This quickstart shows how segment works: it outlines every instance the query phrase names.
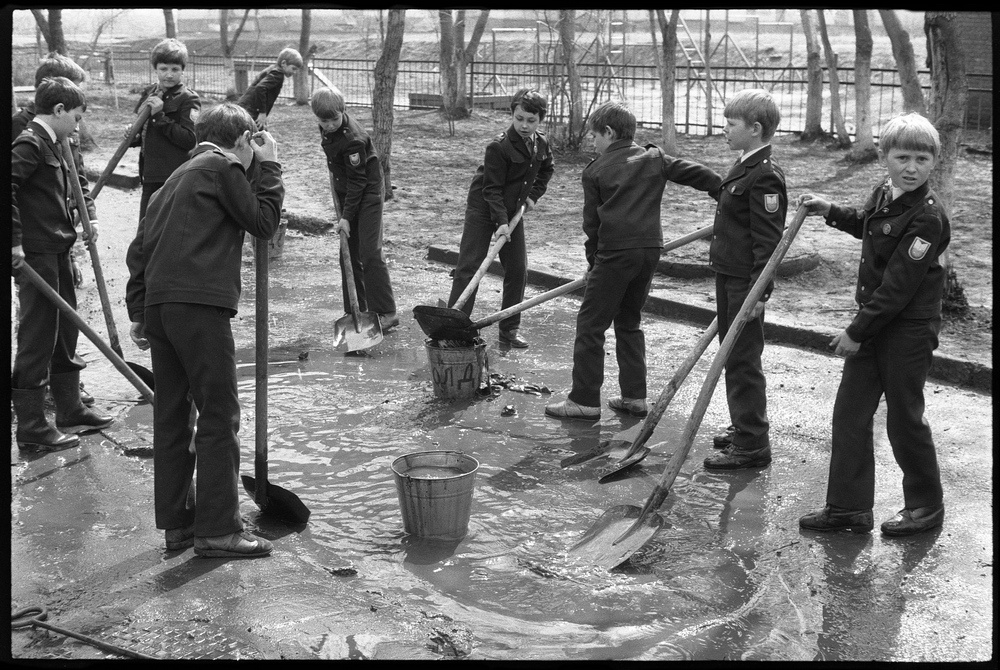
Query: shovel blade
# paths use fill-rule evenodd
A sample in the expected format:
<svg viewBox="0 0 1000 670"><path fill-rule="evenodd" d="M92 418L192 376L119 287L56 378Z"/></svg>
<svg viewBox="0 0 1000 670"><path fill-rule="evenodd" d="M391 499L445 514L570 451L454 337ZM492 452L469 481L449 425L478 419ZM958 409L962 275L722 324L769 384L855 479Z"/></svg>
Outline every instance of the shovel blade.
<svg viewBox="0 0 1000 670"><path fill-rule="evenodd" d="M307 522L311 512L296 495L279 486L268 482L267 489L267 500L265 506L261 508L261 513L276 518L296 524L303 524ZM257 484L254 477L247 475L242 475L241 477L244 488L250 496L256 499Z"/></svg>
<svg viewBox="0 0 1000 670"><path fill-rule="evenodd" d="M625 431L621 431L608 440L601 441L599 445L581 453L566 457L560 461L560 466L564 468L576 465L605 456L618 459L623 458L634 441L639 429L638 425Z"/></svg>
<svg viewBox="0 0 1000 670"><path fill-rule="evenodd" d="M627 560L651 539L662 526L663 520L659 514L655 513L647 515L638 527L629 532L641 515L643 509L630 505L619 505L606 510L577 543L568 550L569 555L580 561L589 563L607 569L614 568Z"/></svg>
<svg viewBox="0 0 1000 670"><path fill-rule="evenodd" d="M354 316L350 314L341 317L334 323L334 333L335 345L338 350L351 352L369 348L377 345L383 341L383 336L377 314L370 312L358 313L357 329L355 325Z"/></svg>
<svg viewBox="0 0 1000 670"><path fill-rule="evenodd" d="M621 459L602 469L598 475L598 481L602 483L620 473L642 461L652 450L648 447L640 447L636 452Z"/></svg>

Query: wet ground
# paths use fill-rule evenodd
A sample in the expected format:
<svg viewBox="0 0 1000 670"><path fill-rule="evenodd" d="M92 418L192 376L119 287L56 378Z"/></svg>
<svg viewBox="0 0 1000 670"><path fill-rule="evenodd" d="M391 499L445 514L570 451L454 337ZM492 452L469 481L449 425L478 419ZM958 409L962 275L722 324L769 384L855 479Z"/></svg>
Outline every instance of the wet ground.
<svg viewBox="0 0 1000 670"><path fill-rule="evenodd" d="M38 456L12 451L12 609L35 603L49 607L51 623L151 655L172 658L262 658L691 659L966 661L992 658L992 398L963 388L928 383L926 411L937 441L948 513L943 529L904 540L871 535L801 533L797 517L823 503L828 462L830 413L842 362L835 357L771 344L765 351L774 462L762 471L708 472L700 463L712 451L710 436L728 423L722 388L716 392L696 441L661 511L665 527L627 563L611 572L573 559L567 551L605 510L620 504L642 505L655 485L687 419L717 345L712 346L670 405L648 445L659 445L639 466L610 482L597 483L597 463L561 469L560 461L638 423L605 408L599 424L545 418L543 406L568 391L577 298L557 298L525 313L523 331L533 346L516 351L497 345L495 327L485 330L490 370L502 384L487 398L447 402L434 398L423 332L412 318L411 307L447 296L449 267L433 263L391 266L404 323L364 356L346 356L332 346L332 323L342 315L335 238L290 234L270 273L269 478L301 498L312 514L308 524L297 528L266 518L243 491L240 505L249 526L275 541L273 557L254 561L199 559L190 551L166 553L152 519L151 410L88 342L86 385L119 420L102 434L84 437L78 449ZM390 463L402 454L435 449L459 450L479 460L468 536L458 543L429 543L405 534ZM254 286L248 254L240 316L235 320L242 406L243 474L254 473ZM654 398L698 339L700 327L653 317L646 321L650 398ZM103 658L109 654L51 632L13 632L15 658ZM902 507L900 478L884 435L884 412L876 418L877 458L876 524ZM499 308L499 279L487 275L480 290L477 316ZM109 256L129 240L113 231L114 218L102 213ZM113 297L124 292L124 269L105 262ZM606 359L605 394L617 390L614 355ZM116 194L120 211L135 212L132 194ZM148 364L148 358L123 340L127 358ZM128 331L120 304L119 331Z"/></svg>

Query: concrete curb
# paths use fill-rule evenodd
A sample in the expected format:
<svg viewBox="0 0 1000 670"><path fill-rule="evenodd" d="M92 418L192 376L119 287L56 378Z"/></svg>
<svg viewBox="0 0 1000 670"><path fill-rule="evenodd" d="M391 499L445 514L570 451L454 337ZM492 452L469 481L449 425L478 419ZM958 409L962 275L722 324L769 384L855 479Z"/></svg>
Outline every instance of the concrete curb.
<svg viewBox="0 0 1000 670"><path fill-rule="evenodd" d="M929 375L932 379L992 395L992 366L935 354ZM765 336L768 340L802 347L829 354L828 343L836 333L823 332L765 321ZM647 299L644 311L661 317L680 320L704 326L708 326L716 314L713 309L652 296ZM536 270L528 269L528 282L549 290L573 280ZM457 263L458 251L434 246L429 246L427 260L453 265ZM498 261L494 261L489 268L489 274L502 275L502 267ZM582 296L584 291L578 290L571 294ZM670 266L683 265L671 261Z"/></svg>

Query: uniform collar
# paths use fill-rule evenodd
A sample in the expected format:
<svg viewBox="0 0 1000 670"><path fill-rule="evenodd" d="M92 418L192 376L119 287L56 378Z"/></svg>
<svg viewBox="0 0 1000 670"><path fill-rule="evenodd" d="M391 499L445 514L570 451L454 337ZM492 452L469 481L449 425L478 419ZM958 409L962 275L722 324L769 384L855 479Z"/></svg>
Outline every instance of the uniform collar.
<svg viewBox="0 0 1000 670"><path fill-rule="evenodd" d="M31 121L38 125L45 130L48 139L53 143L57 143L58 141L55 131L48 124L43 121L37 116Z"/></svg>
<svg viewBox="0 0 1000 670"><path fill-rule="evenodd" d="M771 150L771 144L766 144L752 151L744 153L739 159L742 164L755 164L763 158L770 156Z"/></svg>

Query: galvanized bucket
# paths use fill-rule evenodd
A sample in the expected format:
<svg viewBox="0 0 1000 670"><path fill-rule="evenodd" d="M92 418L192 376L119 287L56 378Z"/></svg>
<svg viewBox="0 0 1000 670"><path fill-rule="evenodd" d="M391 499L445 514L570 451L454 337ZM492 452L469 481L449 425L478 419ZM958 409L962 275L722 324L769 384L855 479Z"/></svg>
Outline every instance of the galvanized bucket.
<svg viewBox="0 0 1000 670"><path fill-rule="evenodd" d="M391 465L396 485L405 532L426 539L450 541L460 540L467 534L473 496L475 477L479 464L476 459L460 452L443 450L412 453L396 458Z"/></svg>
<svg viewBox="0 0 1000 670"><path fill-rule="evenodd" d="M486 343L478 337L471 346L459 347L438 347L435 340L429 340L425 343L432 376L433 391L436 398L449 400L474 398L483 381L484 371L488 369Z"/></svg>

